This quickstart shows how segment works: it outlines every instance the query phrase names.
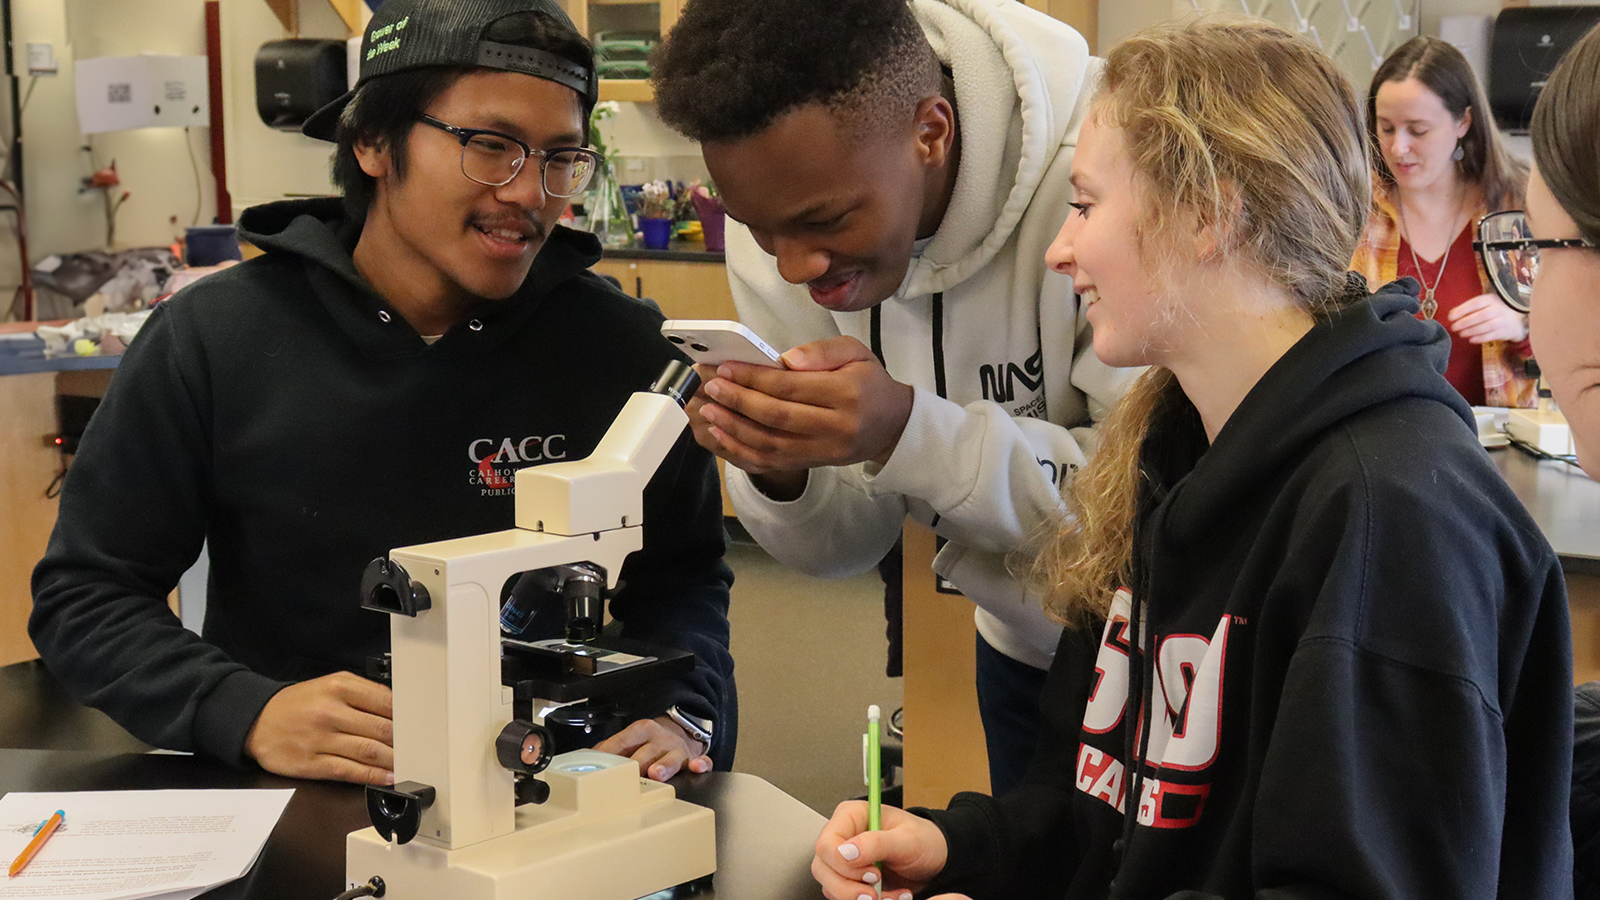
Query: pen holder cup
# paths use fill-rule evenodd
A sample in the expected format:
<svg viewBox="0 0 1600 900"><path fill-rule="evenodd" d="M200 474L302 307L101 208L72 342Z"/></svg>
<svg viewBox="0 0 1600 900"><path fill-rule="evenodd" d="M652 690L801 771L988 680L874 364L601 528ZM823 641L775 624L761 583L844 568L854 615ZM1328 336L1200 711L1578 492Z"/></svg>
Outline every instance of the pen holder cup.
<svg viewBox="0 0 1600 900"><path fill-rule="evenodd" d="M712 252L722 252L725 247L724 232L725 216L725 208L720 198L702 196L696 192L692 198L698 216L702 224L705 249Z"/></svg>
<svg viewBox="0 0 1600 900"><path fill-rule="evenodd" d="M664 218L641 218L640 223L645 249L662 250L667 249L672 231L672 220Z"/></svg>

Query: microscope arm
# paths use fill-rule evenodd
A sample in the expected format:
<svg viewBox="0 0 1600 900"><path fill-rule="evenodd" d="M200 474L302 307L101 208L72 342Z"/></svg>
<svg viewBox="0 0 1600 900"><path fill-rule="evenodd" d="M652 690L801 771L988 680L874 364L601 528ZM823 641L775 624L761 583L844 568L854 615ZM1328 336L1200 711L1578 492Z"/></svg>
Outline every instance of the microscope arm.
<svg viewBox="0 0 1600 900"><path fill-rule="evenodd" d="M515 472L515 519L518 529L567 536L594 534L643 524L643 489L677 441L689 421L683 407L700 383L692 368L673 362L649 392L634 393L592 453L584 459L525 468ZM618 566L607 566L608 586L615 587Z"/></svg>

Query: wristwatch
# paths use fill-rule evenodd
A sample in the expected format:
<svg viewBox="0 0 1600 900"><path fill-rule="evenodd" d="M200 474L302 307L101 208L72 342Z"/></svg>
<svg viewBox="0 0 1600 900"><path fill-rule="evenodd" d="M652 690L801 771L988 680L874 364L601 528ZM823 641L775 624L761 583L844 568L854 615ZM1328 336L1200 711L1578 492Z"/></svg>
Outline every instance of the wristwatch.
<svg viewBox="0 0 1600 900"><path fill-rule="evenodd" d="M704 753L709 754L713 741L714 723L711 719L690 715L675 705L666 709L665 714L678 725L692 738L701 742L704 746Z"/></svg>

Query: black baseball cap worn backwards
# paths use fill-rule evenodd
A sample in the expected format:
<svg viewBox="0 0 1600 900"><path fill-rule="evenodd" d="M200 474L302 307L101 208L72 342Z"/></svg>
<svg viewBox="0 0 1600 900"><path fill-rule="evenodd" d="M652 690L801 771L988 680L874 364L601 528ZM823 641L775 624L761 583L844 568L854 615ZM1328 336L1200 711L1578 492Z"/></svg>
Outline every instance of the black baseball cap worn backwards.
<svg viewBox="0 0 1600 900"><path fill-rule="evenodd" d="M586 110L592 109L598 98L598 81L594 70L542 50L493 42L482 37L493 24L509 14L535 12L553 17L577 34L576 28L555 0L388 0L379 7L368 24L362 43L358 88L372 78L421 67L477 67L519 72L552 81L575 90L583 99ZM314 113L302 126L304 135L333 142L340 114L357 92L353 89Z"/></svg>

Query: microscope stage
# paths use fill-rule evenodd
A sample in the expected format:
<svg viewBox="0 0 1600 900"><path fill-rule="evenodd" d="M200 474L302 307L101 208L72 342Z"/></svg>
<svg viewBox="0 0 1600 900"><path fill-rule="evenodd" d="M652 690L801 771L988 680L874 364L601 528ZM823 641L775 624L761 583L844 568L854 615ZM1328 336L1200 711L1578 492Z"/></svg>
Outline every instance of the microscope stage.
<svg viewBox="0 0 1600 900"><path fill-rule="evenodd" d="M502 639L502 684L513 687L515 701L524 702L538 698L562 703L619 693L684 674L693 669L694 656L686 651L619 638L603 638L582 647L582 652L574 652L571 645L546 641L528 642L512 639ZM606 654L621 654L627 658L609 662ZM592 675L582 670L596 668Z"/></svg>

